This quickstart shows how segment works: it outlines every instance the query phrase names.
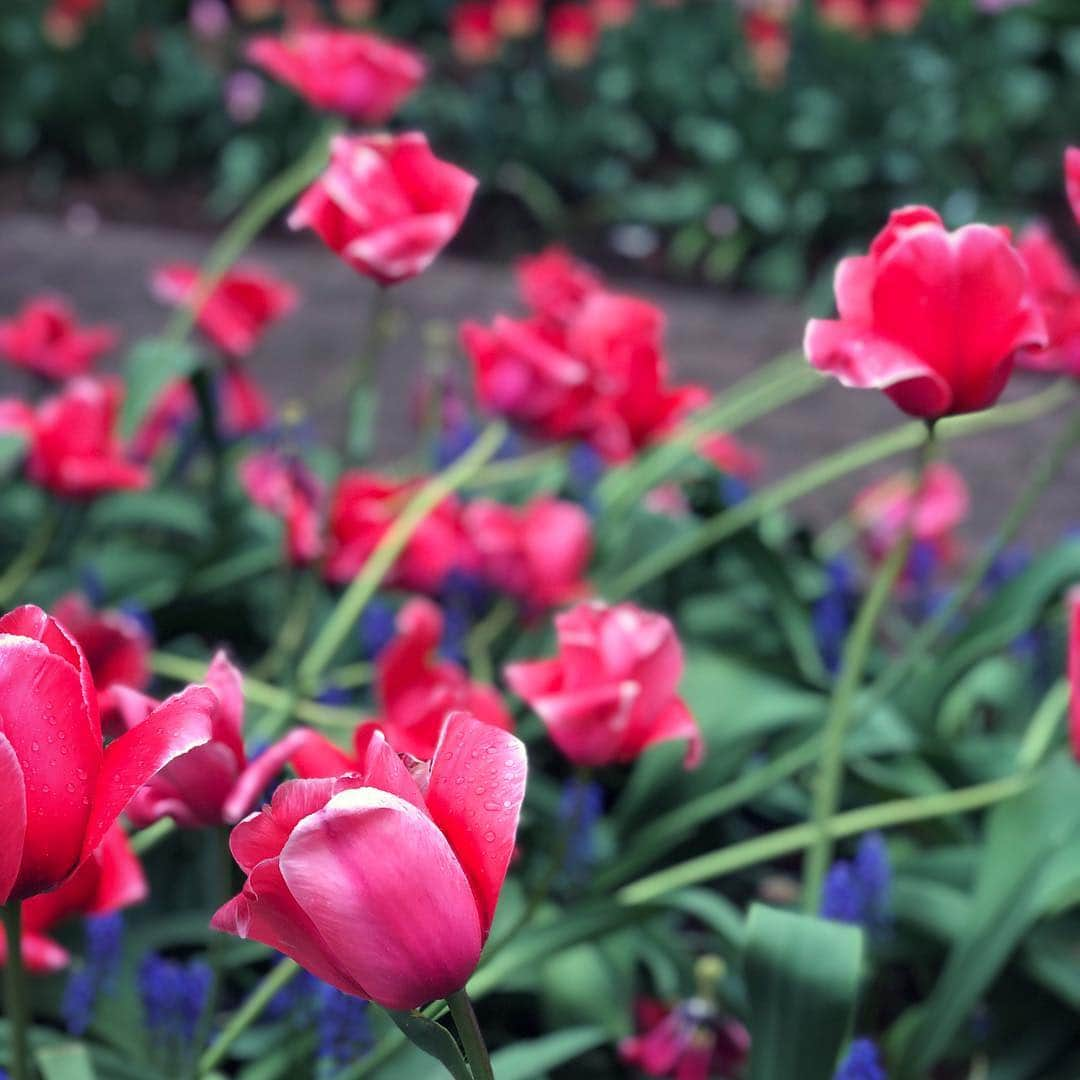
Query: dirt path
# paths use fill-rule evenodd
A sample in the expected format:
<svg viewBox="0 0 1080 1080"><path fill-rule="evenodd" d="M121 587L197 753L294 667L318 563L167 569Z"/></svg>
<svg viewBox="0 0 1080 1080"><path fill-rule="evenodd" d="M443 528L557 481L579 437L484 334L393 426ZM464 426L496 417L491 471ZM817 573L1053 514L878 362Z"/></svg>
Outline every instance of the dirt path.
<svg viewBox="0 0 1080 1080"><path fill-rule="evenodd" d="M107 223L90 236L76 236L56 220L15 214L0 220L0 316L8 314L34 292L50 289L69 295L84 318L117 322L128 341L160 329L164 312L148 293L147 279L152 267L172 259L199 260L206 252L206 238L168 230ZM320 433L332 438L343 423L342 367L359 343L371 287L308 238L268 241L257 246L252 257L294 283L303 293L303 306L269 334L256 360L258 371L279 404L294 400L322 402L313 416ZM677 376L719 388L799 342L804 316L797 306L776 300L647 284L631 286L662 305L669 315L669 351ZM509 269L444 257L424 276L393 291L402 329L384 358L379 435L384 454L408 449L414 435L409 416L410 384L418 372L431 325L441 323L449 334L464 317L486 318L499 310L518 311ZM831 388L757 422L743 434L764 453L768 481L864 435L880 432L901 418L883 398ZM1052 437L1060 416L1033 425L970 439L949 452L971 482L974 506L968 534L974 538L994 528L1041 447ZM1080 523L1080 455L1076 453L1029 523L1024 537L1043 544ZM869 477L890 469L886 464L814 497L801 509L816 520L828 520ZM1008 397L1031 393L1044 383L1026 375L1015 379Z"/></svg>

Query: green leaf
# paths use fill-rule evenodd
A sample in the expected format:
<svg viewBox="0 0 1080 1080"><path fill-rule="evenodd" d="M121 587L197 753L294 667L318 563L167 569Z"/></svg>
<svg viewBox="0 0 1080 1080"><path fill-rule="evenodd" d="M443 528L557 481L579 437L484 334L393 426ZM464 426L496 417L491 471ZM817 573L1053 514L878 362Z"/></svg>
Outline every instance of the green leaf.
<svg viewBox="0 0 1080 1080"><path fill-rule="evenodd" d="M0 436L0 476L6 476L16 465L21 459L26 449L26 438L19 434L5 433Z"/></svg>
<svg viewBox="0 0 1080 1080"><path fill-rule="evenodd" d="M126 440L131 438L163 389L175 379L188 377L200 364L200 354L192 345L152 337L138 342L129 353L125 365L124 378L126 390L121 417L121 433Z"/></svg>
<svg viewBox="0 0 1080 1080"><path fill-rule="evenodd" d="M170 531L196 542L206 541L212 534L212 523L206 509L197 497L173 491L152 491L119 493L99 499L92 505L87 522L88 528L111 533L116 530L152 528Z"/></svg>
<svg viewBox="0 0 1080 1080"><path fill-rule="evenodd" d="M443 1064L455 1080L473 1080L472 1074L454 1037L446 1028L416 1012L410 1012L387 1010L392 1020L411 1043Z"/></svg>
<svg viewBox="0 0 1080 1080"><path fill-rule="evenodd" d="M751 1053L749 1080L831 1080L842 1047L850 1032L857 1000L863 945L861 932L852 927L754 904L748 918L745 972L750 1005Z"/></svg>
<svg viewBox="0 0 1080 1080"><path fill-rule="evenodd" d="M38 1050L35 1055L38 1067L44 1080L95 1080L95 1070L86 1044L74 1042L65 1042L44 1047Z"/></svg>
<svg viewBox="0 0 1080 1080"><path fill-rule="evenodd" d="M607 1041L609 1037L602 1028L588 1026L565 1029L547 1036L521 1042L496 1052L492 1057L493 1074L500 1080L538 1080L549 1070L559 1067Z"/></svg>

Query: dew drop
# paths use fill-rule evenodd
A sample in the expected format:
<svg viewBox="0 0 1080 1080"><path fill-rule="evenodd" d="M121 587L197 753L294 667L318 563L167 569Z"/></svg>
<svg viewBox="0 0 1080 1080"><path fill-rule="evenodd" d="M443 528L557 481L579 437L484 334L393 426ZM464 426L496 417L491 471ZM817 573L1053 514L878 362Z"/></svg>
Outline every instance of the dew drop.
<svg viewBox="0 0 1080 1080"><path fill-rule="evenodd" d="M495 834L493 831L489 831L483 835L485 840L489 843L495 841Z"/></svg>

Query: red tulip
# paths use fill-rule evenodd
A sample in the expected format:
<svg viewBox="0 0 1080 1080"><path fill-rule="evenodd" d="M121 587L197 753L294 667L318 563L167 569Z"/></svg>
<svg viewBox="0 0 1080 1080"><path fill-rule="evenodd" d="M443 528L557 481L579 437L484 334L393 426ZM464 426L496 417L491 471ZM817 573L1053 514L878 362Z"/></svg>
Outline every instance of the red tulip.
<svg viewBox="0 0 1080 1080"><path fill-rule="evenodd" d="M604 291L603 280L585 264L577 260L564 248L551 247L537 255L518 259L516 273L519 290L524 300L534 313L558 326L566 326L575 318L588 298L595 293Z"/></svg>
<svg viewBox="0 0 1080 1080"><path fill-rule="evenodd" d="M312 228L327 246L359 272L385 285L404 281L424 271L460 229L478 183L470 174L436 157L420 132L400 135L340 136L332 141L330 166L301 198L288 219L291 229Z"/></svg>
<svg viewBox="0 0 1080 1080"><path fill-rule="evenodd" d="M927 0L880 0L877 11L877 23L880 28L890 33L908 33L916 27L923 16Z"/></svg>
<svg viewBox="0 0 1080 1080"><path fill-rule="evenodd" d="M403 507L416 492L422 482L418 479L399 481L369 472L354 470L342 474L332 497L330 512L328 549L325 570L328 580L337 583L347 583L358 573ZM391 582L405 589L428 593L437 593L449 574L470 564L473 559L461 521L460 504L452 495L439 504L424 520L411 537L390 575Z"/></svg>
<svg viewBox="0 0 1080 1080"><path fill-rule="evenodd" d="M1024 262L1002 230L975 223L949 234L935 212L923 206L894 211L886 228L875 238L868 255L843 259L836 272L835 287L840 319L809 321L804 345L811 364L850 387L883 389L904 412L928 419L989 408L1005 387L1018 351L1047 344L1046 327L1032 295Z"/></svg>
<svg viewBox="0 0 1080 1080"><path fill-rule="evenodd" d="M429 766L402 762L374 728L360 747L360 769L336 779L294 780L276 790L272 803L236 826L230 843L234 858L249 877L242 892L217 912L211 924L218 930L261 941L288 955L318 977L345 992L394 1009L411 1009L461 989L475 968L491 925L513 848L526 779L526 748L514 737L458 711L448 718Z"/></svg>
<svg viewBox="0 0 1080 1080"><path fill-rule="evenodd" d="M245 54L248 60L293 89L315 107L338 113L353 121L368 124L384 124L424 80L425 67L422 57L412 49L378 35L313 26L278 37L266 35L256 37L248 45Z"/></svg>
<svg viewBox="0 0 1080 1080"><path fill-rule="evenodd" d="M541 495L520 509L482 498L471 502L464 511L464 526L478 555L480 576L490 585L518 599L530 610L540 610L581 598L588 589L583 579L592 551L591 526L588 514L576 504Z"/></svg>
<svg viewBox="0 0 1080 1080"><path fill-rule="evenodd" d="M24 963L30 972L47 973L62 970L70 961L69 953L47 933L58 924L74 916L88 917L109 914L144 901L150 892L141 865L121 827L113 825L96 851L66 882L52 891L30 898L23 906L22 951ZM7 962L7 945L4 933L0 928L0 967Z"/></svg>
<svg viewBox="0 0 1080 1080"><path fill-rule="evenodd" d="M527 36L535 32L539 27L542 15L542 0L494 0L492 7L492 17L497 33L506 38L518 38Z"/></svg>
<svg viewBox="0 0 1080 1080"><path fill-rule="evenodd" d="M291 285L256 267L238 268L226 272L201 303L197 317L197 325L216 347L228 356L241 357L251 352L270 325L293 310L297 302L297 293ZM194 302L199 295L199 268L192 264L172 263L157 269L152 278L152 288L156 297L166 303L181 306Z"/></svg>
<svg viewBox="0 0 1080 1080"><path fill-rule="evenodd" d="M71 308L61 298L45 296L30 300L11 320L0 322L0 354L14 365L52 379L63 379L87 373L97 360L116 346L118 339L117 331L107 326L80 327Z"/></svg>
<svg viewBox="0 0 1080 1080"><path fill-rule="evenodd" d="M62 626L37 607L20 607L0 619L0 833L0 903L27 898L59 886L90 858L137 791L166 765L209 739L216 698L206 687L190 687L166 701L135 729L103 747L96 692L85 656Z"/></svg>
<svg viewBox="0 0 1080 1080"><path fill-rule="evenodd" d="M1025 368L1080 376L1080 276L1044 225L1032 225L1020 236L1017 247L1027 267L1034 295L1044 317L1047 329L1048 343L1045 349L1025 350L1018 355L1018 363Z"/></svg>
<svg viewBox="0 0 1080 1080"><path fill-rule="evenodd" d="M298 458L289 458L268 450L251 455L240 464L240 480L253 503L279 517L285 525L285 548L288 561L295 566L307 565L321 556L323 544L321 530L321 507L324 497L324 487L320 479Z"/></svg>
<svg viewBox="0 0 1080 1080"><path fill-rule="evenodd" d="M149 656L153 641L139 620L120 610L95 611L81 594L71 593L60 599L53 607L51 614L77 643L86 659L92 680L97 690L103 728L110 735L119 724L109 691L115 686L122 686L138 691L146 687L151 679Z"/></svg>
<svg viewBox="0 0 1080 1080"><path fill-rule="evenodd" d="M629 24L632 20L636 10L637 0L591 0L590 7L594 18L601 27L608 28L618 28Z"/></svg>
<svg viewBox="0 0 1080 1080"><path fill-rule="evenodd" d="M206 676L206 685L215 697L209 740L172 761L140 788L127 808L127 816L140 829L164 818L170 818L182 828L208 827L226 822L225 808L247 763L243 739L244 700L241 674L222 650L213 657ZM124 715L128 730L136 730L154 716L159 703L142 695L129 694L117 704Z"/></svg>
<svg viewBox="0 0 1080 1080"><path fill-rule="evenodd" d="M272 405L263 390L248 371L239 363L226 363L220 377L219 388L219 402L223 429L230 437L240 437L265 430L273 420L274 413Z"/></svg>
<svg viewBox="0 0 1080 1080"><path fill-rule="evenodd" d="M110 491L145 487L150 479L148 471L128 459L114 430L123 391L119 380L82 377L71 381L57 394L41 402L35 410L18 401L0 401L0 432L15 432L26 437L29 444L27 469L30 479L59 495L71 497L89 497Z"/></svg>
<svg viewBox="0 0 1080 1080"><path fill-rule="evenodd" d="M593 59L599 41L600 29L589 7L574 0L564 0L550 11L547 22L547 40L549 53L555 62L566 67L576 68L585 66Z"/></svg>
<svg viewBox="0 0 1080 1080"><path fill-rule="evenodd" d="M782 84L786 74L791 52L791 32L787 16L775 17L769 14L755 11L750 11L744 14L742 21L742 30L758 83L769 90Z"/></svg>
<svg viewBox="0 0 1080 1080"><path fill-rule="evenodd" d="M427 599L414 599L402 609L397 618L397 636L382 650L376 663L375 696L380 712L379 718L361 722L355 730L356 757L351 757L319 732L298 727L254 759L238 782L226 807L226 817L238 821L287 764L303 779L331 777L359 769L372 726L383 733L395 751L425 761L434 754L447 714L460 709L486 724L509 732L514 723L495 688L471 680L459 665L436 659L436 650L444 632L441 611Z"/></svg>
<svg viewBox="0 0 1080 1080"><path fill-rule="evenodd" d="M961 474L954 467L942 462L934 462L926 471L921 487L916 492L914 475L910 472L893 475L873 484L858 495L852 504L851 517L875 560L884 559L910 527L915 542L931 548L942 563L947 564L955 560L959 548L954 532L968 514L969 500L967 486Z"/></svg>
<svg viewBox="0 0 1080 1080"><path fill-rule="evenodd" d="M1073 756L1080 762L1080 587L1074 587L1067 596L1068 646L1067 671L1070 687L1069 735Z"/></svg>
<svg viewBox="0 0 1080 1080"><path fill-rule="evenodd" d="M197 417L198 405L189 382L183 378L168 383L158 396L133 437L131 449L137 461L148 461L183 428Z"/></svg>
<svg viewBox="0 0 1080 1080"><path fill-rule="evenodd" d="M1070 147L1066 149L1064 161L1065 165L1066 189L1068 200L1078 224L1080 224L1080 147Z"/></svg>
<svg viewBox="0 0 1080 1080"><path fill-rule="evenodd" d="M725 433L714 433L699 439L696 446L697 452L722 472L730 476L749 482L755 480L761 471L762 459L758 452L745 446L733 436Z"/></svg>
<svg viewBox="0 0 1080 1080"><path fill-rule="evenodd" d="M687 739L686 767L696 766L704 752L699 727L676 690L683 670L683 652L670 620L627 603L609 607L597 601L577 606L555 618L559 654L553 659L509 664L504 672L510 687L537 712L558 748L576 765L593 766L632 761L649 746L671 739Z"/></svg>
<svg viewBox="0 0 1080 1080"><path fill-rule="evenodd" d="M453 50L458 59L467 64L488 64L497 57L501 47L500 34L495 22L494 5L488 0L461 0L450 10L449 29Z"/></svg>

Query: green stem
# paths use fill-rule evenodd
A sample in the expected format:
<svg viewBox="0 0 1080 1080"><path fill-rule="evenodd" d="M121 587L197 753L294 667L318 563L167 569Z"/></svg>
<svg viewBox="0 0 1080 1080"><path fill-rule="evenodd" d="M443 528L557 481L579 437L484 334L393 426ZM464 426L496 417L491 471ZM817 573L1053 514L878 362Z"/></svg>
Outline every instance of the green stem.
<svg viewBox="0 0 1080 1080"><path fill-rule="evenodd" d="M371 599L422 522L442 501L465 484L497 452L505 437L506 429L504 422L494 421L487 426L470 449L447 468L426 482L407 504L385 533L357 576L348 587L298 667L300 685L306 689L315 686Z"/></svg>
<svg viewBox="0 0 1080 1080"><path fill-rule="evenodd" d="M221 235L211 250L201 270L199 285L188 302L177 309L167 326L164 335L167 340L182 341L190 333L198 313L220 280L272 218L319 175L327 160L329 139L340 130L340 125L334 122L319 133L304 154L260 189L244 209Z"/></svg>
<svg viewBox="0 0 1080 1080"><path fill-rule="evenodd" d="M1061 720L1068 710L1071 694L1070 680L1063 676L1048 691L1029 722L1017 754L1017 764L1023 769L1033 769L1041 763L1053 744L1055 735Z"/></svg>
<svg viewBox="0 0 1080 1080"><path fill-rule="evenodd" d="M4 970L5 986L5 1010L9 1023L11 1049L10 1054L11 1080L31 1080L31 1069L28 1046L28 1034L29 1026L25 979L22 952L22 906L20 901L12 901L3 906L2 913L7 945L7 958Z"/></svg>
<svg viewBox="0 0 1080 1080"><path fill-rule="evenodd" d="M6 608L34 573L45 557L59 525L61 516L55 504L50 503L43 512L41 518L26 540L23 546L5 569L0 579L0 607Z"/></svg>
<svg viewBox="0 0 1080 1080"><path fill-rule="evenodd" d="M382 285L376 285L370 304L363 346L351 368L350 384L347 395L349 406L345 436L345 460L351 463L362 463L371 457L375 439L375 420L377 409L379 359L390 334L389 329L393 322L392 313L388 307L389 289Z"/></svg>
<svg viewBox="0 0 1080 1080"><path fill-rule="evenodd" d="M471 484L475 488L496 487L531 478L553 464L564 460L569 452L566 444L558 444L544 449L493 463L478 471Z"/></svg>
<svg viewBox="0 0 1080 1080"><path fill-rule="evenodd" d="M373 681L375 673L374 666L371 662L361 661L344 665L329 672L327 680L331 685L344 689L350 689L368 685Z"/></svg>
<svg viewBox="0 0 1080 1080"><path fill-rule="evenodd" d="M319 579L310 567L300 569L290 568L289 602L277 634L267 653L251 668L251 675L272 678L291 663L298 655L310 622L318 593Z"/></svg>
<svg viewBox="0 0 1080 1080"><path fill-rule="evenodd" d="M817 841L822 829L813 821L780 830L700 856L640 879L618 890L614 897L619 904L634 905L652 902L678 889L716 879L736 871L809 848ZM977 809L1008 799L1027 789L1034 781L1034 775L1028 772L950 792L891 801L838 814L824 823L824 830L832 841L874 830L942 817Z"/></svg>
<svg viewBox="0 0 1080 1080"><path fill-rule="evenodd" d="M883 672L871 689L871 701L885 699L901 684L939 638L952 624L958 612L985 579L987 573L996 559L1028 520L1034 505L1059 471L1070 451L1080 438L1080 412L1069 421L1033 470L1029 479L1015 500L999 530L977 559L972 562L946 602L913 635L900 657Z"/></svg>
<svg viewBox="0 0 1080 1080"><path fill-rule="evenodd" d="M139 856L144 855L164 839L176 831L176 823L170 818L162 818L149 826L136 832L129 838L132 850Z"/></svg>
<svg viewBox="0 0 1080 1080"><path fill-rule="evenodd" d="M504 597L498 601L484 618L476 624L468 636L466 647L471 675L479 682L493 682L494 673L490 653L492 646L513 623L518 611L516 604Z"/></svg>
<svg viewBox="0 0 1080 1080"><path fill-rule="evenodd" d="M476 1015L466 990L462 989L448 996L447 1002L475 1080L494 1080L494 1074L490 1059Z"/></svg>
<svg viewBox="0 0 1080 1080"><path fill-rule="evenodd" d="M219 526L225 524L225 489L226 477L225 444L219 425L218 408L211 372L205 366L200 366L189 377L189 384L198 404L199 419L203 440L210 451L211 465L211 498L215 517Z"/></svg>
<svg viewBox="0 0 1080 1080"><path fill-rule="evenodd" d="M924 423L912 422L880 435L858 442L797 471L783 481L761 490L738 505L707 520L696 529L660 547L599 590L609 601L625 597L689 559L699 555L774 511L850 473L921 444L925 431ZM998 428L1023 423L1054 410L1075 394L1074 388L1062 379L1043 392L983 413L941 421L937 427L937 438L947 441Z"/></svg>
<svg viewBox="0 0 1080 1080"><path fill-rule="evenodd" d="M261 1014L274 997L301 969L295 962L284 957L267 973L233 1016L226 1026L199 1060L197 1076L203 1077L214 1071L223 1060L234 1043Z"/></svg>
<svg viewBox="0 0 1080 1080"><path fill-rule="evenodd" d="M843 749L854 705L881 615L907 563L913 541L914 513L912 509L902 534L882 564L861 606L844 647L840 672L835 686L825 724L824 737L813 795L812 820L818 830L818 838L810 849L805 870L804 907L811 912L817 912L822 885L832 854L832 840L825 825L834 816L840 801L843 771ZM934 427L927 427L919 468L913 483L913 509L916 504L935 448Z"/></svg>

